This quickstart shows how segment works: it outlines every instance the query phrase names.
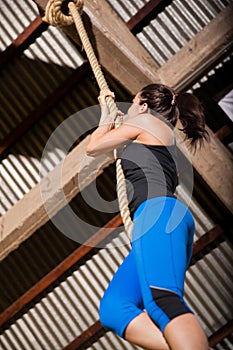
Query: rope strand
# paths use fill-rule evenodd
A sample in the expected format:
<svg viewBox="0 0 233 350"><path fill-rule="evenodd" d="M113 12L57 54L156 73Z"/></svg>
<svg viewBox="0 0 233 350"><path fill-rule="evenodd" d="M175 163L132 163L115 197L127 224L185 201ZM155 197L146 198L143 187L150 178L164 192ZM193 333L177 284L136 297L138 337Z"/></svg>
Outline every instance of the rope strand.
<svg viewBox="0 0 233 350"><path fill-rule="evenodd" d="M97 59L82 20L81 15L83 10L84 0L74 0L68 3L69 14L65 15L61 9L64 0L49 0L47 4L43 20L54 26L61 25L59 26L68 25L74 23L89 61L100 90L109 90L108 85L103 73L100 65ZM125 230L130 240L131 240L132 227L133 225L130 215L126 191L126 187L124 175L121 164L121 160L117 158L116 163L117 192L120 211L125 228ZM117 112L117 107L114 100L110 95L105 99L111 115ZM121 119L118 118L115 123L115 127L118 127L121 123Z"/></svg>

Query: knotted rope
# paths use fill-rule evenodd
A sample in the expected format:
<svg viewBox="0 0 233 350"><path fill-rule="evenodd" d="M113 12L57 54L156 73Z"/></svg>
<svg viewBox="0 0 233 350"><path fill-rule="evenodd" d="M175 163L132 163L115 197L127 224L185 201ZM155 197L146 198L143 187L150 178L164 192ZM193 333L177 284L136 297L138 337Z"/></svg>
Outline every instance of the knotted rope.
<svg viewBox="0 0 233 350"><path fill-rule="evenodd" d="M60 25L58 26L70 25L74 23L89 61L100 90L110 91L106 80L104 76L100 65L97 59L82 21L81 15L83 10L84 0L73 0L72 2L68 2L69 13L67 15L62 12L62 6L66 5L68 0L49 0L46 7L43 20L54 26ZM130 213L128 207L128 201L126 191L126 187L124 175L122 168L120 159L116 159L116 168L117 192L120 211L125 230L130 240L131 238L132 228L133 224L130 217ZM109 95L106 100L110 115L116 114L117 108L114 99ZM120 125L121 121L119 119L114 123L116 128Z"/></svg>

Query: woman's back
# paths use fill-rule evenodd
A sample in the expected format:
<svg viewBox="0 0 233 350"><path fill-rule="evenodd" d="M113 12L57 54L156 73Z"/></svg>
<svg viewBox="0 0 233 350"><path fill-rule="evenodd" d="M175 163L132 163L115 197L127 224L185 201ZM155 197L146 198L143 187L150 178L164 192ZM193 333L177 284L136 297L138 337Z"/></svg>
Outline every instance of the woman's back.
<svg viewBox="0 0 233 350"><path fill-rule="evenodd" d="M174 194L178 181L176 146L174 145L167 146L159 145L147 145L135 142L132 142L126 146L121 155L121 161L122 167L126 181L127 194L131 216L133 218L134 213L140 204L147 199L163 196L175 197Z"/></svg>

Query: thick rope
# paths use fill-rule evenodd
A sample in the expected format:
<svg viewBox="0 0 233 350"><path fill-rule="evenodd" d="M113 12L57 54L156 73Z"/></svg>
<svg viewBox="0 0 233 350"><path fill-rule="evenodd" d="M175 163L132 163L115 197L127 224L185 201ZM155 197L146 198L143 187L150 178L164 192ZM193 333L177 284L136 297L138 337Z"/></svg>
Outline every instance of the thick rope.
<svg viewBox="0 0 233 350"><path fill-rule="evenodd" d="M68 15L63 14L61 9L64 0L49 0L47 4L43 20L52 25L70 25L74 23L91 66L100 90L109 90L109 88L93 49L82 21L81 15L83 8L84 0L74 0L68 3L69 13ZM116 163L117 193L120 211L125 228L125 230L130 240L131 240L132 228L133 225L128 207L128 201L126 191L126 187L124 175L121 164L121 160L117 158ZM111 116L118 110L114 100L110 95L105 99ZM115 123L115 128L120 125L121 121L117 120Z"/></svg>

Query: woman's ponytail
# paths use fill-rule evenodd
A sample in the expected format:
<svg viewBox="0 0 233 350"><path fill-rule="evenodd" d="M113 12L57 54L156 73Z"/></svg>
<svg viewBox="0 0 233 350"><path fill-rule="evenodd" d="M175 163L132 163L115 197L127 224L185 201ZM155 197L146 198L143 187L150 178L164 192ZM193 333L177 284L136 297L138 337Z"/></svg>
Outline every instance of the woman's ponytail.
<svg viewBox="0 0 233 350"><path fill-rule="evenodd" d="M176 95L173 89L163 84L151 84L144 87L140 92L141 99L140 104L147 103L148 107L161 115L170 122L171 125L175 126L179 117L182 125L181 131L185 133L186 137L190 142L191 147L195 151L198 145L201 147L205 140L209 140L209 136L207 131L205 128L205 119L202 105L197 97L189 93L184 92Z"/></svg>
<svg viewBox="0 0 233 350"><path fill-rule="evenodd" d="M200 101L197 97L192 94L184 92L186 93L181 93L176 96L176 100L177 106L179 110L179 118L183 127L180 130L184 132L186 136L186 139L190 139L190 145L195 151L198 145L202 146L205 140L209 140L209 136L207 131L205 128L205 120L204 111Z"/></svg>

